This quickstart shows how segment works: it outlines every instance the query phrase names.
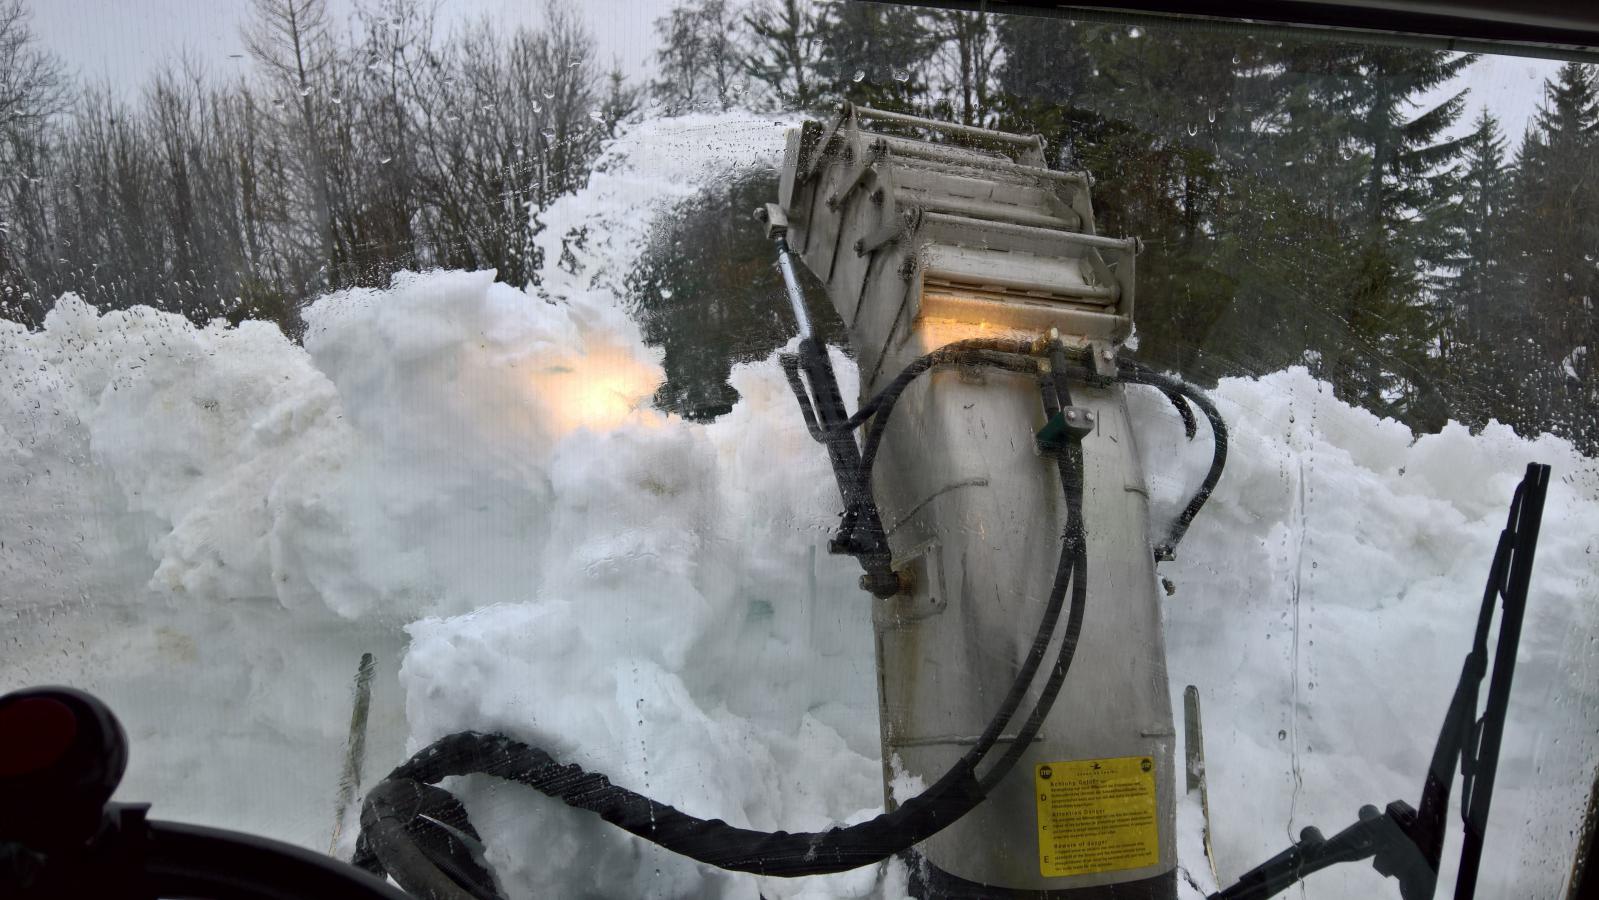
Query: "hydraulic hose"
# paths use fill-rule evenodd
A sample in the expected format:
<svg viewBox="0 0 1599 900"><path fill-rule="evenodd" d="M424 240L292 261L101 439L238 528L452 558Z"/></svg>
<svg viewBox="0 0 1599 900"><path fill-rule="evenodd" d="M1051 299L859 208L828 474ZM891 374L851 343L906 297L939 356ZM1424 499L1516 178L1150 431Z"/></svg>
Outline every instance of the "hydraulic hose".
<svg viewBox="0 0 1599 900"><path fill-rule="evenodd" d="M1223 472L1228 454L1228 431L1224 420L1210 399L1186 383L1154 371L1143 365L1130 360L1122 360L1118 373L1123 381L1148 385L1160 390L1177 408L1182 415L1188 437L1193 438L1195 431L1192 414L1181 401L1185 399L1196 404L1205 415L1212 429L1214 445L1212 462L1200 486L1171 525L1166 537L1153 549L1158 560L1174 559L1176 549L1193 521L1210 497Z"/></svg>
<svg viewBox="0 0 1599 900"><path fill-rule="evenodd" d="M814 833L766 832L735 827L719 819L698 818L612 783L606 777L554 759L545 751L503 735L464 731L439 739L394 770L368 798L362 826L381 827L384 784L434 784L451 775L489 774L527 785L681 855L728 870L787 877L840 872L881 861L923 841L971 811L1012 770L1049 713L1078 647L1086 600L1086 557L1081 517L1082 453L1076 439L1058 461L1068 510L1054 581L1032 645L1008 691L973 747L922 794L866 822ZM861 468L862 487L869 489L870 466L892 410L911 381L937 364L962 361L1000 362L1005 369L1026 369L983 354L1031 354L1031 345L1018 341L961 341L918 358L842 427L852 429L872 417ZM976 773L1021 705L1052 643L1069 588L1073 588L1067 627L1045 686L1006 754L979 779ZM356 863L378 874L389 871L384 852L374 849L364 834ZM432 874L410 872L415 857L406 856L402 871L391 872L402 885L413 878L420 888L433 881ZM1055 386L1045 384L1046 398Z"/></svg>
<svg viewBox="0 0 1599 900"><path fill-rule="evenodd" d="M1082 503L1084 487L1084 461L1080 438L1066 441L1057 464L1066 504L1067 519L1063 536L1063 556L1070 553L1075 574L1072 580L1072 596L1068 621L1056 662L1028 718L995 767L981 779L980 783L986 795L1015 766L1042 726L1061 688L1080 639L1083 615L1086 607L1087 575L1086 531L1082 515ZM1042 385L1046 410L1057 410L1071 403L1063 366L1053 359L1051 377ZM1060 356L1059 345L1052 352L1052 357Z"/></svg>
<svg viewBox="0 0 1599 900"><path fill-rule="evenodd" d="M403 828L412 792L455 775L488 774L527 785L671 851L723 869L769 876L793 877L840 872L881 861L923 841L971 811L1015 768L1052 710L1080 643L1087 597L1087 546L1083 519L1084 461L1080 437L1072 436L1055 455L1067 512L1053 583L1033 641L1009 689L971 749L920 795L864 823L817 832L765 832L733 826L719 819L702 819L611 783L607 777L556 760L543 750L504 735L465 731L442 737L395 769L367 798L355 863L379 874L391 874L410 891L439 898L494 897L492 885L459 859L442 865ZM977 339L953 343L916 359L841 424L829 428L812 409L796 363L783 363L812 438L825 443L866 424L853 496L869 498L872 467L896 403L916 378L938 365L981 365L1038 376L1046 418L1071 403L1067 373L1082 378L1087 372L1068 362L1059 343L1051 347L1049 374L1040 373L1034 344L1017 340ZM1167 560L1218 482L1227 455L1227 427L1210 400L1184 383L1125 360L1117 371L1121 380L1156 387L1177 406L1190 439L1197 429L1184 400L1196 403L1210 422L1215 439L1214 459L1204 480L1155 552ZM1003 755L980 777L978 772L1026 697L1054 639L1070 591L1070 609L1053 665L1029 713ZM471 885L451 893L440 880ZM846 526L863 511L846 509Z"/></svg>
<svg viewBox="0 0 1599 900"><path fill-rule="evenodd" d="M392 775L371 790L361 812L361 834L357 840L356 865L389 874L411 894L431 900L499 900L492 874L472 855L465 841L481 843L481 838L468 820L464 808L452 794L431 784Z"/></svg>

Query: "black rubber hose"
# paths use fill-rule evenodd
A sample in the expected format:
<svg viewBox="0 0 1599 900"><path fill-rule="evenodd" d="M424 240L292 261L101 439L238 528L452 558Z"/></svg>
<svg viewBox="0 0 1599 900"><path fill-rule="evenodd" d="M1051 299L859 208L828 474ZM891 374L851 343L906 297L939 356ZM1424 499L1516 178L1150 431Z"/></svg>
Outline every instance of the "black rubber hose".
<svg viewBox="0 0 1599 900"><path fill-rule="evenodd" d="M1207 417L1213 433L1214 447L1212 462L1201 485L1172 524L1165 539L1154 548L1156 558L1162 560L1174 559L1176 549L1192 522L1210 497L1224 470L1228 452L1228 431L1224 420L1209 398L1186 383L1153 371L1142 365L1129 360L1123 360L1120 365L1120 376L1124 381L1152 386L1168 396L1178 395L1195 403Z"/></svg>
<svg viewBox="0 0 1599 900"><path fill-rule="evenodd" d="M1192 440L1197 436L1197 422L1191 408L1187 404L1179 392L1167 390L1160 391L1166 397L1182 419L1187 439Z"/></svg>
<svg viewBox="0 0 1599 900"><path fill-rule="evenodd" d="M1022 363L1015 358L1031 350L1031 345L1025 341L994 339L971 339L948 344L913 361L893 380L863 405L842 427L848 431L870 420L863 446L853 496L870 498L870 481L875 460L893 408L909 385L922 374L939 365L960 365L965 364L992 367L1027 375L1037 374L1037 363ZM853 511L846 510L847 517Z"/></svg>
<svg viewBox="0 0 1599 900"><path fill-rule="evenodd" d="M463 732L444 737L394 771L389 778L434 781L453 775L485 773L521 783L577 808L591 811L612 824L674 852L723 869L773 876L799 876L839 872L880 861L926 838L962 816L983 799L970 767L958 764L937 783L896 810L856 825L814 833L764 832L736 827L718 819L701 819L611 783L607 777L557 762L542 750L498 734Z"/></svg>
<svg viewBox="0 0 1599 900"><path fill-rule="evenodd" d="M1029 343L1012 339L971 339L946 345L914 361L847 420L831 427L821 417L800 375L801 360L793 354L779 354L779 360L811 438L826 445L869 420L886 423L886 410L891 410L907 386L919 375L939 365L966 365L993 368L1030 375L1037 373L1037 364L1024 354L1032 350ZM886 542L874 512L865 516L865 522L879 525L864 536L856 533L863 523L863 503L870 505L870 472L880 434L874 439L868 434L870 457L863 465L858 458L840 484L846 505L834 542L859 559L868 573L862 584L879 597L891 596L899 590L898 580L891 577L883 579L893 585L882 592L866 583L878 572L887 573ZM801 349L825 354L825 348L802 342ZM840 472L835 455L835 473Z"/></svg>
<svg viewBox="0 0 1599 900"><path fill-rule="evenodd" d="M676 853L720 868L763 875L789 877L841 872L878 862L930 837L969 812L987 797L987 789L1007 775L1020 756L1014 750L1029 746L1052 705L1078 646L1086 595L1080 568L1085 554L1070 530L1063 542L1055 583L1035 640L1006 697L974 747L922 794L867 822L817 833L764 832L734 827L718 819L704 820L610 783L607 777L557 762L544 751L502 735L462 732L438 740L389 774L387 781L434 783L452 775L483 773L522 783L574 807L591 811L613 824ZM1069 583L1077 585L1065 635L1049 680L1011 751L978 782L974 770L993 747L1024 697L1051 642Z"/></svg>
<svg viewBox="0 0 1599 900"><path fill-rule="evenodd" d="M1080 640L1087 599L1087 536L1082 516L1083 478L1084 467L1080 439L1070 437L1058 465L1067 505L1067 522L1063 539L1073 558L1071 570L1072 594L1069 616L1056 661L1032 711L1014 740L995 766L979 782L985 796L1011 771L1028 748L1051 710L1072 663Z"/></svg>
<svg viewBox="0 0 1599 900"><path fill-rule="evenodd" d="M492 875L470 856L468 849L435 822L444 822L481 842L458 800L446 790L408 778L390 778L378 784L368 794L361 813L362 836L365 840L364 852L351 861L375 874L391 876L407 893L424 900L504 900L493 884Z"/></svg>
<svg viewBox="0 0 1599 900"><path fill-rule="evenodd" d="M973 748L921 795L867 822L817 833L761 832L698 818L610 783L606 777L557 762L545 752L502 735L461 732L441 739L392 772L391 783L431 784L451 775L486 773L523 783L575 807L592 811L613 824L672 851L720 868L772 876L799 876L839 872L880 861L930 837L974 808L1016 766L1049 714L1079 645L1086 604L1087 552L1082 520L1083 462L1080 440L1070 440L1058 462L1068 514L1054 585L1033 644L1008 693ZM949 345L916 360L845 423L845 430L871 420L862 454L861 485L869 489L871 466L895 404L914 378L938 364L970 362L995 365L994 354L1026 354L1032 347L1022 342L979 340ZM1179 396L1193 400L1208 415L1217 443L1210 472L1161 547L1168 557L1212 491L1224 465L1227 445L1225 424L1209 400L1185 384L1124 361L1122 380L1155 386L1175 402ZM1025 723L998 762L980 780L975 773L1019 707L1051 643L1068 587L1072 590L1071 611L1054 666ZM1056 347L1052 377L1043 380L1046 411L1064 385L1064 354ZM376 841L403 840L393 835L376 835ZM1002 365L1013 371L1028 371L1025 365ZM371 848L365 832L360 846Z"/></svg>
<svg viewBox="0 0 1599 900"><path fill-rule="evenodd" d="M974 769L988 753L1013 716L1042 663L1052 639L1069 584L1073 581L1074 554L1070 545L1073 530L1069 525L1063 535L1053 584L1032 645L1006 695L978 740L957 765L969 764ZM1032 351L1031 343L1014 340L972 339L946 345L912 362L887 386L876 394L850 421L855 422L867 408L875 411L862 454L861 474L864 496L868 496L872 467L893 409L909 384L918 376L938 364L957 361L965 354L984 352L1020 354ZM1047 411L1055 394L1055 383L1045 378L1041 386L1045 406ZM1077 469L1076 484L1081 484L1081 452L1074 458ZM1070 510L1070 479L1063 478L1062 484Z"/></svg>
<svg viewBox="0 0 1599 900"><path fill-rule="evenodd" d="M908 385L923 373L934 366L957 361L960 356L969 352L991 352L1014 355L1030 355L1033 351L1032 344L1024 340L977 338L953 342L938 348L913 361L892 381L866 402L844 424L844 429L854 429L876 414L885 404L891 407ZM983 363L988 364L989 360L983 359Z"/></svg>
<svg viewBox="0 0 1599 900"><path fill-rule="evenodd" d="M1063 408L1073 405L1067 371L1069 365L1064 345L1058 339L1051 342L1048 348L1048 358L1050 363L1049 380L1053 387L1058 405Z"/></svg>
<svg viewBox="0 0 1599 900"><path fill-rule="evenodd" d="M975 355L986 351L1010 354L1020 354L1031 351L1031 345L1023 341L1009 341L986 339L973 339L953 343L918 358L857 411L845 424L845 428L852 428L871 418L863 444L860 477L863 484L869 483L873 465L889 420L889 412L916 377L937 365L961 363L967 354L973 354L973 361L986 362L985 358ZM1025 374L1036 372L1036 368L1029 371L1010 369Z"/></svg>
<svg viewBox="0 0 1599 900"><path fill-rule="evenodd" d="M812 401L799 373L799 358L792 354L785 353L779 355L779 361L791 389L800 407L803 419L810 436L819 443L826 443L827 437L818 422Z"/></svg>
<svg viewBox="0 0 1599 900"><path fill-rule="evenodd" d="M1032 646L1003 701L974 746L934 784L896 809L859 824L818 833L761 832L695 817L613 784L603 776L557 762L545 752L502 735L461 732L438 740L391 773L387 781L431 784L451 775L486 773L522 783L575 807L592 811L613 824L672 851L723 869L786 877L839 872L878 862L930 837L974 808L987 796L983 784L994 785L1009 772L1043 724L1078 646L1086 596L1080 510L1082 462L1080 443L1072 441L1075 451L1059 461L1069 514L1051 593ZM1012 748L979 784L975 772L1019 707L1051 643L1069 584L1074 585L1072 611L1051 676ZM867 441L873 450L904 387L932 366L973 350L1020 352L1030 348L1026 343L980 340L951 345L916 360L870 403L876 418Z"/></svg>

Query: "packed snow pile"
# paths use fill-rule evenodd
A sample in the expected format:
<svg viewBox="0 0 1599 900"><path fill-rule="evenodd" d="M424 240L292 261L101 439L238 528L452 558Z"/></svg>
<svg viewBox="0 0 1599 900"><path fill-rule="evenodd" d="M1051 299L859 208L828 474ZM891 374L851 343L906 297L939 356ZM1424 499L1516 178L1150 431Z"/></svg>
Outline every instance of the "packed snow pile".
<svg viewBox="0 0 1599 900"><path fill-rule="evenodd" d="M409 753L456 729L503 731L688 812L752 828L816 829L873 815L882 804L870 613L853 564L824 551L839 506L824 452L808 438L775 359L734 368L739 405L708 426L653 411L660 362L626 314L623 284L655 218L712 181L778 162L785 122L732 114L644 123L614 143L586 189L543 213L545 277L529 292L493 282L492 273L408 273L386 290L348 290L315 301L303 347L265 323L200 327L150 309L100 313L68 295L36 334L0 322L0 485L0 612L7 624L0 689L59 681L100 693L123 717L135 747L122 798L154 800L159 817L213 822L329 849L354 673L362 651L379 657L365 785ZM1173 693L1189 682L1202 688L1215 847L1224 879L1278 852L1307 823L1331 832L1353 821L1359 804L1415 796L1469 639L1487 567L1511 492L1528 460L1555 466L1491 831L1484 894L1553 895L1563 882L1595 752L1599 468L1553 437L1527 441L1498 426L1422 437L1343 404L1301 370L1220 384L1214 396L1233 429L1228 473L1166 574L1178 589L1167 602ZM895 897L904 875L888 866L807 881L762 880L707 870L519 787L477 777L455 781L512 896ZM1130 391L1157 517L1173 514L1209 462L1204 438L1189 446L1163 397ZM1307 897L1394 896L1368 869L1349 866L1313 877Z"/></svg>
<svg viewBox="0 0 1599 900"><path fill-rule="evenodd" d="M1404 799L1415 806L1442 720L1471 642L1489 566L1515 488L1531 460L1553 467L1489 830L1480 896L1555 896L1566 878L1599 744L1599 659L1594 653L1599 620L1599 465L1553 437L1526 440L1495 424L1474 435L1458 424L1416 440L1404 425L1346 405L1301 369L1253 380L1225 379L1213 394L1233 439L1226 474L1173 562L1160 567L1178 588L1166 605L1173 699L1184 683L1201 687L1214 847L1225 879L1287 848L1307 824L1329 835L1356 821L1359 805ZM1163 398L1142 390L1130 394L1145 463L1159 520L1174 514L1198 480L1195 461L1205 448L1186 449ZM1368 865L1343 865L1317 874L1308 882L1307 897L1398 896ZM1440 893L1449 888L1459 848L1457 787Z"/></svg>

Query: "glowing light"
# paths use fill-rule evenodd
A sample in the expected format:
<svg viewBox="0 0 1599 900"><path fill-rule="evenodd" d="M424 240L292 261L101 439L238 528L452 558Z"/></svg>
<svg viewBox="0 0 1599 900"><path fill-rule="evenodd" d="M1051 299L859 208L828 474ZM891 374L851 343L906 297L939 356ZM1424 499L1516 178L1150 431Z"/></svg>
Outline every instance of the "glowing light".
<svg viewBox="0 0 1599 900"><path fill-rule="evenodd" d="M661 372L656 366L641 360L623 348L601 346L544 367L534 375L534 388L545 414L544 418L557 437L582 428L597 431L609 431L626 424L658 426L664 417L650 407L650 400L661 379Z"/></svg>

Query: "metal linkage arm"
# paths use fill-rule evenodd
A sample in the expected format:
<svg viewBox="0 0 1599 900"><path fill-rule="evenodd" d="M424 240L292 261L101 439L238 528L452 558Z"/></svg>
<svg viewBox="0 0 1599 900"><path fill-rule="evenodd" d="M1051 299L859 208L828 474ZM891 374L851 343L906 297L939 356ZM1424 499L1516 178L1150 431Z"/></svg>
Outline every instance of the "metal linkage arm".
<svg viewBox="0 0 1599 900"><path fill-rule="evenodd" d="M788 380L800 405L810 435L826 446L845 507L840 528L828 547L830 552L857 557L864 571L860 586L878 598L893 597L901 588L900 578L892 571L889 546L880 515L862 473L863 459L853 431L847 424L850 420L825 346L814 335L804 295L797 278L784 227L773 226L773 237L787 296L795 316L800 339L797 356L786 356L781 360Z"/></svg>

